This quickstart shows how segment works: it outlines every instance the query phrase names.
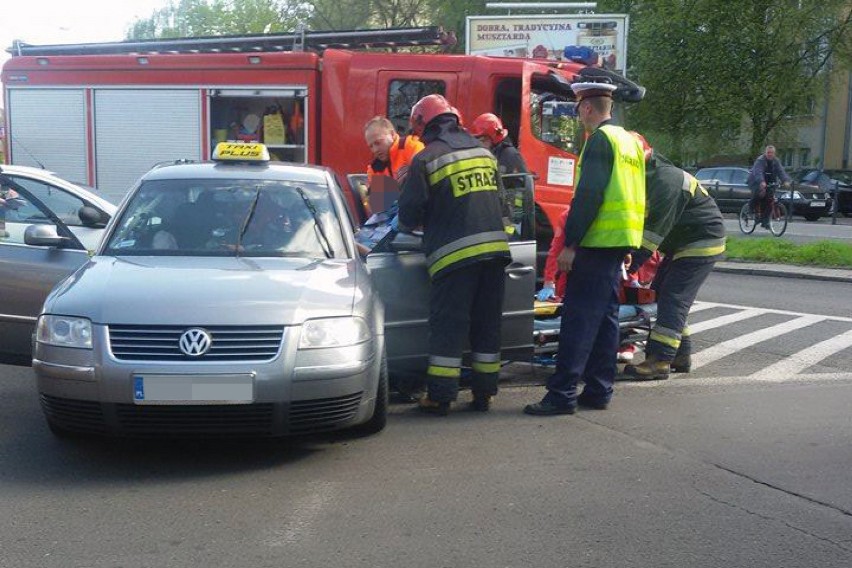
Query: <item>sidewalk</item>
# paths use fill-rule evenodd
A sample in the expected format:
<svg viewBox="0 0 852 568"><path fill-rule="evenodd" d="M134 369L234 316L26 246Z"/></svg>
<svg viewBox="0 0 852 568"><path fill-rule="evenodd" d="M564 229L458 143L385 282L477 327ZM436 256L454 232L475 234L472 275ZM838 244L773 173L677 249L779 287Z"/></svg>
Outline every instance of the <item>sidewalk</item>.
<svg viewBox="0 0 852 568"><path fill-rule="evenodd" d="M839 282L847 282L852 283L852 269L840 269L768 263L723 261L716 263L714 270L719 272L730 273L737 273L753 275L808 279Z"/></svg>

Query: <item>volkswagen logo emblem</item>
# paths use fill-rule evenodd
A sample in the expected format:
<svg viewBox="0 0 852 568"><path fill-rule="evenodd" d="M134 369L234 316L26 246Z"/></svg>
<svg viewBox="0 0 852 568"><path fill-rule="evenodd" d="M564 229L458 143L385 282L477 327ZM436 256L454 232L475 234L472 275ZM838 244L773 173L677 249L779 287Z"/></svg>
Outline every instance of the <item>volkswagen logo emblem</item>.
<svg viewBox="0 0 852 568"><path fill-rule="evenodd" d="M211 346L212 342L211 336L206 330L199 328L192 328L185 331L181 336L179 342L180 350L187 356L197 357L205 354Z"/></svg>

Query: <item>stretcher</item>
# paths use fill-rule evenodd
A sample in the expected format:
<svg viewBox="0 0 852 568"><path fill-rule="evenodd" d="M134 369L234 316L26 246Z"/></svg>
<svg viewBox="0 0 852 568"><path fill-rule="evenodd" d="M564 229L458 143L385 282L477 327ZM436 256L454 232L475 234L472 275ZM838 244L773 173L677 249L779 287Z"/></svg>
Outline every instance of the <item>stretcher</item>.
<svg viewBox="0 0 852 568"><path fill-rule="evenodd" d="M562 304L558 302L546 301L535 301L534 338L534 362L545 365L554 364L559 342L559 332L561 324L561 315ZM657 306L655 302L640 304L632 304L622 303L619 307L619 318L620 342L621 346L632 345L643 350L651 328L656 320Z"/></svg>

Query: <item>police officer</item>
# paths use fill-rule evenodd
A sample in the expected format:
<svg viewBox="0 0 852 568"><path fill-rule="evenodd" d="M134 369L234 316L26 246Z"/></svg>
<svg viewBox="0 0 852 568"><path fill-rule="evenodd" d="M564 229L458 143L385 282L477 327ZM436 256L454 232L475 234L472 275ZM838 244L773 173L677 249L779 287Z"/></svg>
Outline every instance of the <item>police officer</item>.
<svg viewBox="0 0 852 568"><path fill-rule="evenodd" d="M644 227L642 248L633 255L634 260L630 270L635 272L656 249L665 255L652 286L657 291L657 318L647 343L645 361L638 365L626 365L624 373L635 378L647 380L668 378L670 371L689 372L691 365L691 344L687 322L687 316L701 286L725 250L725 231L722 215L715 201L693 176L673 165L660 155L655 155L642 137L646 150L646 177L647 215Z"/></svg>
<svg viewBox="0 0 852 568"><path fill-rule="evenodd" d="M626 253L641 244L645 202L645 164L642 147L638 140L622 128L611 124L612 94L617 88L609 83L573 83L572 88L578 99L577 108L579 117L589 135L579 158L575 193L564 231L564 246L557 260L560 270L569 272L563 304L556 369L547 384L547 393L540 402L526 405L524 413L545 416L574 413L577 405L598 409L606 408L612 396L619 336L618 317L618 291L623 260ZM577 396L577 384L582 379L586 382L583 392Z"/></svg>
<svg viewBox="0 0 852 568"><path fill-rule="evenodd" d="M504 269L511 257L501 218L501 183L495 158L461 127L459 113L443 96L435 94L424 97L412 107L410 122L413 132L421 136L426 148L414 157L399 200L399 223L401 231L423 226L425 251L430 277L430 333L427 378L428 395L420 400L420 409L430 413L446 415L457 395L465 340L469 339L472 352L472 410L489 410L491 397L496 394L500 360L502 306L504 291Z"/></svg>

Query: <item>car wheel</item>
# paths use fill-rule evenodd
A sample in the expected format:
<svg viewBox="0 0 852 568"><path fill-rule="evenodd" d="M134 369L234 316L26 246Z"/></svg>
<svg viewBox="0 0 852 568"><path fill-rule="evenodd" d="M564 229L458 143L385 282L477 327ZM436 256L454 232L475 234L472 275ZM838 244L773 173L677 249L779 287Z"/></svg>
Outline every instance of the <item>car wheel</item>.
<svg viewBox="0 0 852 568"><path fill-rule="evenodd" d="M804 218L808 221L816 221L822 217L823 216L819 213L809 213L804 215Z"/></svg>
<svg viewBox="0 0 852 568"><path fill-rule="evenodd" d="M375 405L372 417L365 423L355 426L352 430L355 434L364 436L376 434L384 429L387 423L389 389L387 357L383 353L381 363Z"/></svg>

